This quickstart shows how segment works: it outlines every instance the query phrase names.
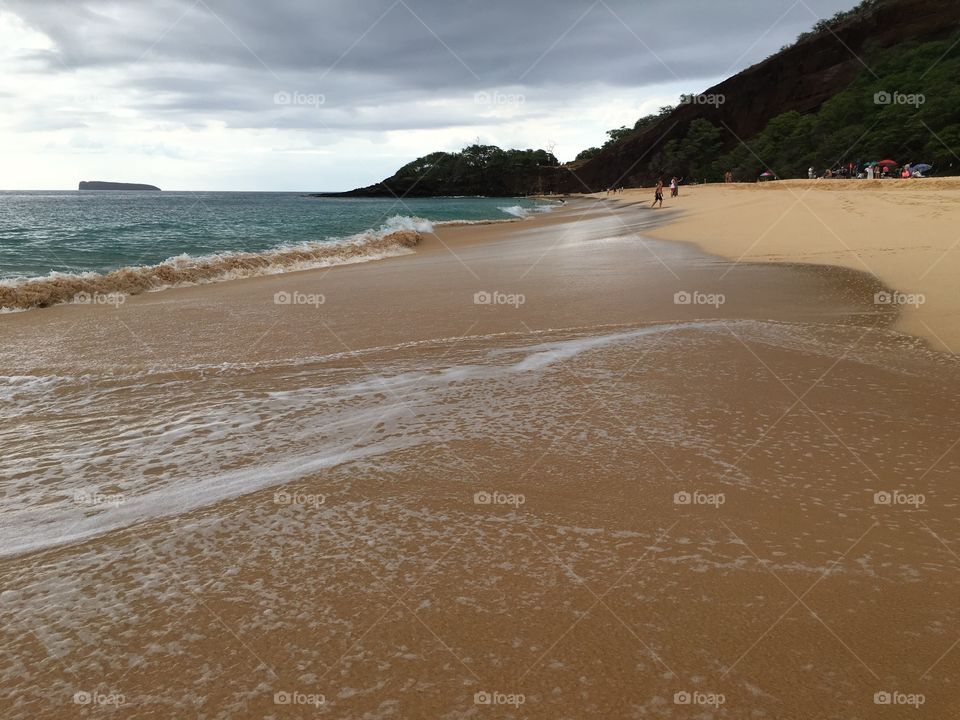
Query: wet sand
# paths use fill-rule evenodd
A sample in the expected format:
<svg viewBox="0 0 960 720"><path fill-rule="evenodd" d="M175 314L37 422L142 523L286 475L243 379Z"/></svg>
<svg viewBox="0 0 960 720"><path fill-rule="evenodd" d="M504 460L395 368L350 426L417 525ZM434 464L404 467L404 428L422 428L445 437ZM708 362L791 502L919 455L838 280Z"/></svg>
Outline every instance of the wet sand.
<svg viewBox="0 0 960 720"><path fill-rule="evenodd" d="M873 302L886 288L865 273L827 266L732 263L685 245L649 238L674 212L583 200L549 216L516 224L443 228L423 238L415 253L383 261L138 295L116 308L63 306L0 317L0 359L22 379L5 381L0 466L3 483L0 613L4 717L645 718L942 718L960 711L957 587L960 362L897 330L898 308ZM275 304L277 292L306 304Z"/></svg>

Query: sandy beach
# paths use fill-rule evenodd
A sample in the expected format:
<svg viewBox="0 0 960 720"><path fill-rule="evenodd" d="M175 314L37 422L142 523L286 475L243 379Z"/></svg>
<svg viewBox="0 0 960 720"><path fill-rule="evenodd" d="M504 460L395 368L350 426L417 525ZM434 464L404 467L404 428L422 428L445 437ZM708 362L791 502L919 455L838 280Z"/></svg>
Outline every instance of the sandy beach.
<svg viewBox="0 0 960 720"><path fill-rule="evenodd" d="M960 362L938 345L959 347L951 222L960 185L875 188L791 185L686 188L662 210L648 210L649 191L574 200L549 215L515 223L438 228L409 253L387 260L141 294L117 306L61 306L0 316L0 360L20 378L6 386L0 445L5 495L0 575L3 717L262 718L773 718L795 720L952 717L959 712L957 474L960 469ZM929 294L917 309L875 299L894 292ZM911 708L883 703L891 695L913 698Z"/></svg>
<svg viewBox="0 0 960 720"><path fill-rule="evenodd" d="M153 2L1 2L0 229L0 720L960 720L960 2L956 0L739 0L735 2L535 2L166 0Z"/></svg>
<svg viewBox="0 0 960 720"><path fill-rule="evenodd" d="M682 209L682 216L650 232L655 237L694 243L706 251L736 261L804 263L845 267L871 274L900 293L889 298L895 303L902 299L898 329L927 339L933 347L954 352L960 351L960 295L956 281L960 269L960 180L954 178L931 179L851 181L839 180L793 180L763 183L682 187L680 198L666 200L665 209ZM624 202L652 201L652 190L630 190L616 197Z"/></svg>

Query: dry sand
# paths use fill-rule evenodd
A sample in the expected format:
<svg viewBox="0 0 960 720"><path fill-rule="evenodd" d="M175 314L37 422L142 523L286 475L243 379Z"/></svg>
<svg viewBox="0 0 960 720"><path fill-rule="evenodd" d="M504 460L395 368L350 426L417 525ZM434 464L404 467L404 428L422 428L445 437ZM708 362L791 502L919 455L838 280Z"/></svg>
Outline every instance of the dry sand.
<svg viewBox="0 0 960 720"><path fill-rule="evenodd" d="M928 339L934 347L960 353L960 206L960 178L941 179L854 181L832 180L795 180L755 184L712 185L683 187L679 198L666 198L664 208L683 212L649 234L655 237L694 243L707 251L736 261L797 262L842 266L873 274L889 287L907 295L923 295L923 304L906 302L897 328ZM616 197L625 202L652 201L652 190L630 190Z"/></svg>

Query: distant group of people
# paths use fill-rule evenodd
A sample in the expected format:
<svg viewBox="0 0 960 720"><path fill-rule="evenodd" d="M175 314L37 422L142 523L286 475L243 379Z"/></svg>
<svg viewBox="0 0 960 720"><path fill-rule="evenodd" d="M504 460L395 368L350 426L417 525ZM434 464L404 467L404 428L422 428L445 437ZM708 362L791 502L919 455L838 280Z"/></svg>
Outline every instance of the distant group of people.
<svg viewBox="0 0 960 720"><path fill-rule="evenodd" d="M834 169L826 168L822 176L826 179L866 179L870 180L892 178L923 178L924 174L920 171L930 169L930 165L921 165L919 170L912 167L909 163L899 168L895 165L890 163L881 164L877 163L871 163L862 167L858 164L851 163ZM819 179L814 167L808 168L808 179Z"/></svg>
<svg viewBox="0 0 960 720"><path fill-rule="evenodd" d="M862 174L857 171L853 166L846 166L834 169L826 168L822 177L829 179L835 178L848 179L852 177L862 177ZM817 179L815 168L811 166L808 170L808 179ZM872 167L867 169L872 171Z"/></svg>
<svg viewBox="0 0 960 720"><path fill-rule="evenodd" d="M915 167L907 164L899 168L890 162L861 164L859 162L847 164L836 168L827 168L822 175L818 175L814 167L808 169L808 179L833 178L851 179L910 178L923 178L926 172L930 171L931 165L919 164ZM651 208L663 206L664 190L667 185L661 176L656 183L653 202ZM679 196L679 186L684 179L673 176L669 182L670 195L673 199ZM781 179L771 171L765 171L757 181ZM607 196L623 194L625 187L609 187L606 192ZM723 175L724 183L734 183L734 173L728 170Z"/></svg>

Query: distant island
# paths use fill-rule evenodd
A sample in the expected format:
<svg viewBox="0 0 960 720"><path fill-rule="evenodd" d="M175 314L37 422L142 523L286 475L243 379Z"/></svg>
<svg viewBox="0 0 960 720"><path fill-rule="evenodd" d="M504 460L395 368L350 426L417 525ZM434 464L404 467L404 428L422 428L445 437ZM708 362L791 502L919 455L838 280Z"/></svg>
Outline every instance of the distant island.
<svg viewBox="0 0 960 720"><path fill-rule="evenodd" d="M123 190L132 191L136 190L145 191L160 191L160 188L153 185L146 184L100 181L80 181L78 190Z"/></svg>

